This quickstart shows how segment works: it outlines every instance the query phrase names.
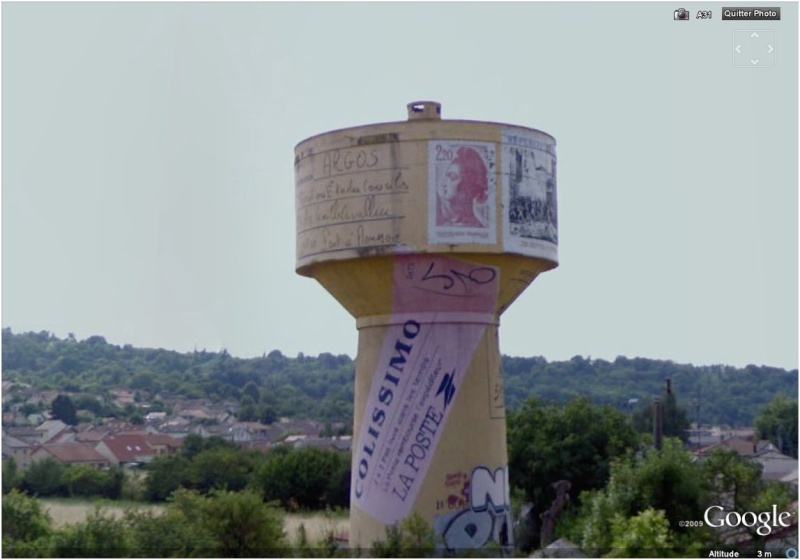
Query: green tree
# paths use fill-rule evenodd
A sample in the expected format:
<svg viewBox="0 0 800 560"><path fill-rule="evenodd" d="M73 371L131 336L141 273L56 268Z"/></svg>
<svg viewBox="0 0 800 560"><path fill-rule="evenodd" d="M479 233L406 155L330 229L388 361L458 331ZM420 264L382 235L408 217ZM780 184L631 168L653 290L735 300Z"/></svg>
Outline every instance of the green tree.
<svg viewBox="0 0 800 560"><path fill-rule="evenodd" d="M761 438L769 440L784 454L798 459L798 400L788 398L783 395L778 395L764 407L755 421L757 432Z"/></svg>
<svg viewBox="0 0 800 560"><path fill-rule="evenodd" d="M78 410L87 410L98 416L105 414L105 408L102 402L97 397L88 394L84 394L77 397L74 402L75 408Z"/></svg>
<svg viewBox="0 0 800 560"><path fill-rule="evenodd" d="M774 505L779 512L789 511L791 503L797 499L797 495L790 485L775 481L763 481L761 491L754 500L750 511L762 512L771 510Z"/></svg>
<svg viewBox="0 0 800 560"><path fill-rule="evenodd" d="M582 497L584 512L576 526L576 537L581 541L583 550L593 556L609 554L614 544L614 522L618 517L627 520L650 508L662 512L667 521L674 550L670 555L684 556L687 550L696 550L700 543L705 541L708 535L705 528L682 527L680 521L701 520L707 503L707 491L703 470L682 447L679 439L667 438L662 450L648 449L645 453L617 461L613 466L609 482L602 490L594 491Z"/></svg>
<svg viewBox="0 0 800 560"><path fill-rule="evenodd" d="M688 437L688 433L691 423L685 410L679 405L674 391L670 389L664 391L660 398L662 405L662 433L664 438L669 437L678 438L685 442ZM633 423L636 430L642 433L653 434L653 403L645 401L633 415Z"/></svg>
<svg viewBox="0 0 800 560"><path fill-rule="evenodd" d="M129 532L124 521L116 518L99 507L95 507L89 514L83 523L69 525L55 534L53 545L53 556L71 558L114 558L129 557L132 549Z"/></svg>
<svg viewBox="0 0 800 560"><path fill-rule="evenodd" d="M637 436L622 413L608 406L595 406L586 397L578 397L561 406L547 405L537 398L528 399L519 411L511 413L508 420L509 470L512 486L521 489L526 500L534 504L531 514L534 523L530 534L531 542L521 544L524 550L538 542L538 516L549 507L555 497L553 484L561 480L567 480L571 482L570 496L579 496L582 491L600 488L608 481L611 462L615 457L621 457L636 446Z"/></svg>
<svg viewBox="0 0 800 560"><path fill-rule="evenodd" d="M762 467L759 463L732 450L716 449L703 460L702 467L705 472L704 479L711 481L711 487L712 503L719 505L727 505L737 511L742 512L750 510L762 489L761 473Z"/></svg>
<svg viewBox="0 0 800 560"><path fill-rule="evenodd" d="M253 422L259 420L259 410L255 402L251 396L245 393L241 400L241 406L237 415L238 420L245 422Z"/></svg>
<svg viewBox="0 0 800 560"><path fill-rule="evenodd" d="M24 473L20 486L22 490L34 495L43 496L63 496L67 495L67 489L62 478L68 467L66 465L48 457L42 460L35 462L28 466Z"/></svg>
<svg viewBox="0 0 800 560"><path fill-rule="evenodd" d="M666 518L663 511L647 508L633 517L627 518L617 514L612 521L612 556L630 558L669 557L675 554L673 538L669 530L669 522Z"/></svg>
<svg viewBox="0 0 800 560"><path fill-rule="evenodd" d="M256 483L266 501L278 500L286 508L318 509L326 507L347 507L349 499L349 456L340 452L311 448L296 450L288 448L270 452L262 465L257 470Z"/></svg>
<svg viewBox="0 0 800 560"><path fill-rule="evenodd" d="M207 556L230 557L265 557L282 556L285 551L283 520L279 510L262 502L260 497L251 491L235 492L215 490L208 497L204 497L193 491L180 490L174 495L173 507L203 534L208 535L213 542L213 550L207 552Z"/></svg>
<svg viewBox="0 0 800 560"><path fill-rule="evenodd" d="M18 482L19 473L16 462L13 457L12 457L3 463L2 468L2 494L7 494L15 487Z"/></svg>
<svg viewBox="0 0 800 560"><path fill-rule="evenodd" d="M82 496L89 497L101 495L108 477L105 473L98 470L87 465L77 465L69 467L64 473L62 480L66 486L70 496Z"/></svg>
<svg viewBox="0 0 800 560"><path fill-rule="evenodd" d="M277 415L274 408L270 405L264 404L261 408L260 422L266 425L270 425L277 419Z"/></svg>
<svg viewBox="0 0 800 560"><path fill-rule="evenodd" d="M44 409L41 405L37 405L32 403L24 403L20 408L19 412L23 415L27 416L38 413L43 411Z"/></svg>
<svg viewBox="0 0 800 560"><path fill-rule="evenodd" d="M77 416L75 407L69 396L60 394L53 400L51 407L51 412L54 418L60 420L66 424L71 425L77 424Z"/></svg>
<svg viewBox="0 0 800 560"><path fill-rule="evenodd" d="M197 434L190 434L185 438L180 450L180 455L187 459L192 459L201 452L206 450L218 448L238 449L235 443L226 440L219 436L213 436L205 438Z"/></svg>
<svg viewBox="0 0 800 560"><path fill-rule="evenodd" d="M79 497L104 497L110 499L118 499L121 494L125 476L124 471L119 467L113 467L107 470L99 470L87 465L70 465L62 472L61 482L70 496Z"/></svg>
<svg viewBox="0 0 800 560"><path fill-rule="evenodd" d="M209 557L216 546L213 537L204 528L190 522L173 504L169 504L164 514L156 514L151 511L143 511L132 509L127 510L124 515L125 524L129 532L131 545L130 556L135 557L164 558L169 557L179 558L202 557Z"/></svg>
<svg viewBox="0 0 800 560"><path fill-rule="evenodd" d="M291 460L287 457L295 451L287 446L280 446L269 451L264 461L256 471L255 480L255 486L260 490L265 501L269 502L278 501L287 510L296 509L297 505L293 499L294 493L294 480L291 472L287 470L291 464Z"/></svg>
<svg viewBox="0 0 800 560"><path fill-rule="evenodd" d="M192 459L189 471L189 479L192 487L205 494L214 489L225 489L233 491L238 491L244 489L248 482L254 469L254 465L247 454L240 450L221 447L201 451Z"/></svg>
<svg viewBox="0 0 800 560"><path fill-rule="evenodd" d="M149 501L164 501L177 489L190 486L191 482L189 470L191 465L190 460L180 455L163 455L154 458L147 466L144 495Z"/></svg>
<svg viewBox="0 0 800 560"><path fill-rule="evenodd" d="M253 403L258 403L260 400L260 392L256 384L252 381L248 381L244 386L242 390L242 399L246 395L251 397Z"/></svg>
<svg viewBox="0 0 800 560"><path fill-rule="evenodd" d="M160 384L157 380L156 375L153 371L142 371L134 375L130 382L130 387L133 389L143 390L153 394L160 389Z"/></svg>
<svg viewBox="0 0 800 560"><path fill-rule="evenodd" d="M53 532L50 517L42 507L39 501L14 489L2 498L2 540L3 556L16 557L31 557L45 555L47 550L47 541Z"/></svg>

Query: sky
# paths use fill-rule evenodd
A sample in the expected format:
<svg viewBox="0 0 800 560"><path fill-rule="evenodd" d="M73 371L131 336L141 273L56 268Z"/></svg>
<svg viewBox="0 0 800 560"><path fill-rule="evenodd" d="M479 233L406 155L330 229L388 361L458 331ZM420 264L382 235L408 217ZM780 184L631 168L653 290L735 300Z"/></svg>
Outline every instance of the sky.
<svg viewBox="0 0 800 560"><path fill-rule="evenodd" d="M313 280L295 274L294 146L307 137L338 128L406 119L406 104L420 99L442 102L442 118L495 121L540 129L557 138L559 267L540 276L501 317L500 349L503 354L562 360L578 355L612 360L619 356L672 360L679 363L798 367L798 4L781 2L781 21L731 22L719 19L720 3L707 2L712 20L673 21L673 3L343 3L2 3L2 326L17 332L48 330L60 337L102 335L111 343L185 351L225 349L243 359L277 349L287 355L356 354L356 321ZM737 67L733 53L735 29L775 32L777 49L769 67Z"/></svg>

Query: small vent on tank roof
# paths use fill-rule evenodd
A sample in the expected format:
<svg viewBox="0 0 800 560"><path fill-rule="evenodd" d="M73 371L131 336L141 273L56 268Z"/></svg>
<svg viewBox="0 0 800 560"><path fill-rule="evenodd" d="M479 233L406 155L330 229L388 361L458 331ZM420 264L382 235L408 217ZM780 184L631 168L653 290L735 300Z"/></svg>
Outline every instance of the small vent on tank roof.
<svg viewBox="0 0 800 560"><path fill-rule="evenodd" d="M408 120L441 120L441 103L433 101L415 101L417 102L412 102L407 105L408 113Z"/></svg>

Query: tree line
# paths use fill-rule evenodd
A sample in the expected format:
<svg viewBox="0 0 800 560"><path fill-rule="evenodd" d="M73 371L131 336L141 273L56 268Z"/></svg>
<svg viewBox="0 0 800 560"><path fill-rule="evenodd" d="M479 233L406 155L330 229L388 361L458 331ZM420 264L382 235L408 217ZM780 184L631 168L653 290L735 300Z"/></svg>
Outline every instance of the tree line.
<svg viewBox="0 0 800 560"><path fill-rule="evenodd" d="M73 336L61 339L48 332L13 333L9 327L2 330L3 380L25 382L39 389L77 393L74 400L77 410L87 410L96 415L112 415L142 422L141 412L134 404L118 410L108 401L95 398L115 388L130 388L151 405L150 411L169 411L169 405L155 398L205 398L238 403L243 418L268 423L278 417L307 417L325 423L352 425L355 363L349 356L323 353L315 357L300 354L292 359L275 350L256 358L242 359L231 356L227 351L211 352L205 350L183 353L161 349L146 349L110 344L100 335L79 341ZM798 371L752 365L740 368L720 364L704 365L678 364L668 360L618 357L613 362L576 356L567 361L549 361L541 357L502 357L506 408L516 411L530 395L561 404L577 396L589 396L596 404L606 404L631 414L650 405L653 397L660 394L667 377L681 398L686 417L692 422L708 425L751 426L760 409L778 395L797 395ZM36 405L25 405L25 412L37 412ZM19 403L9 400L3 410Z"/></svg>
<svg viewBox="0 0 800 560"><path fill-rule="evenodd" d="M194 491L205 496L217 491L252 491L266 502L275 502L288 511L348 508L350 491L350 453L333 450L313 448L296 449L282 444L266 452L243 449L217 436L206 438L191 433L177 454L157 456L142 470L128 470L117 467L101 470L83 465L68 465L49 458L32 463L24 470L19 470L12 458L3 464L3 494L16 490L38 497L69 497L117 499L156 502L167 502L179 490Z"/></svg>
<svg viewBox="0 0 800 560"><path fill-rule="evenodd" d="M327 529L322 539L311 542L302 523L294 536L285 531L284 512L273 504L265 503L252 491L235 492L216 490L207 495L181 489L166 506L163 514L129 507L122 517L114 516L97 506L84 521L55 529L49 515L39 501L15 490L2 498L3 527L2 545L4 557L37 557L176 558L242 557L265 558L341 558L364 557L409 558L429 557L436 554L435 534L430 526L417 514L413 514L388 530L385 539L377 539L367 550L351 550L341 545L333 529Z"/></svg>
<svg viewBox="0 0 800 560"><path fill-rule="evenodd" d="M193 490L205 494L218 490L242 491L247 489L257 493L266 502L277 502L288 511L348 508L350 493L350 453L310 447L299 449L284 445L278 446L266 452L240 449L234 444L217 437L205 438L192 434L187 439L177 455L156 457L147 467L147 476L143 493L145 499L152 501L165 501L179 489Z"/></svg>
<svg viewBox="0 0 800 560"><path fill-rule="evenodd" d="M14 490L2 498L3 530L3 555L9 557L106 557L113 558L136 557L281 557L289 555L290 549L283 530L282 513L275 507L264 503L258 495L252 492L215 491L207 496L188 490L177 492L163 514L131 509L120 519L97 508L84 521L56 529L41 503L25 494Z"/></svg>

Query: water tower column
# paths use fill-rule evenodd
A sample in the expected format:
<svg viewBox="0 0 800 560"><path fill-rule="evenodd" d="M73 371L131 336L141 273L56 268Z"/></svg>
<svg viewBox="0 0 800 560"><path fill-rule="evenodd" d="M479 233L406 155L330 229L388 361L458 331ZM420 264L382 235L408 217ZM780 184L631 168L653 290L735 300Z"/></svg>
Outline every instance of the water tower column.
<svg viewBox="0 0 800 560"><path fill-rule="evenodd" d="M492 541L511 546L511 531L504 407L497 343L497 303L499 272L498 268L440 255L396 256L394 267L394 312L390 315L359 318L359 355L356 374L355 421L351 499L351 545L365 547L386 536L385 527L399 522L415 511L432 524L448 550L479 548Z"/></svg>
<svg viewBox="0 0 800 560"><path fill-rule="evenodd" d="M416 513L435 529L441 547L454 551L496 544L512 546L504 404L497 334L500 315L540 273L557 267L556 172L555 140L543 131L507 124L441 119L439 103L419 102L408 105L408 121L383 123L332 131L304 140L295 149L295 183L297 226L297 273L314 278L354 316L359 335L356 369L351 484L350 546L365 549L386 537L386 528Z"/></svg>

